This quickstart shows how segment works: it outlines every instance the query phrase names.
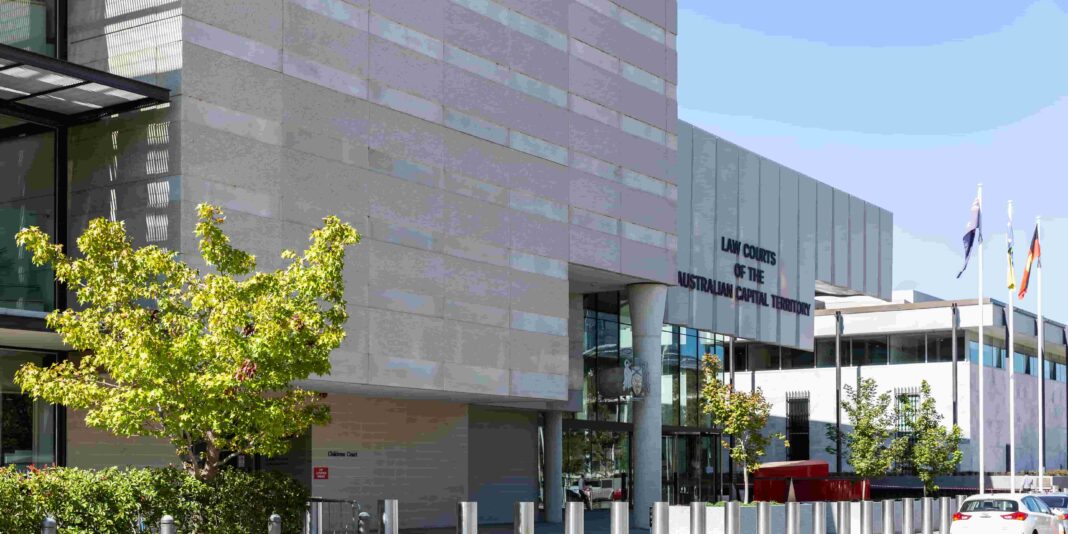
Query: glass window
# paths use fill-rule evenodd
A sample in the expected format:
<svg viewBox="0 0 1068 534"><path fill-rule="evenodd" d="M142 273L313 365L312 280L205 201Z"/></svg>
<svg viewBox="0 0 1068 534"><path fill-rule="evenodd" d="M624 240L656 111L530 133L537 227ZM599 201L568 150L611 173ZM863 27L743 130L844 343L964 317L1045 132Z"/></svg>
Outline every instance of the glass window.
<svg viewBox="0 0 1068 534"><path fill-rule="evenodd" d="M854 338L850 340L851 344L851 366L886 365L888 362L888 345L887 338L883 336L878 337L862 338Z"/></svg>
<svg viewBox="0 0 1068 534"><path fill-rule="evenodd" d="M814 368L815 362L815 357L813 352L783 347L781 349L782 369L805 369Z"/></svg>
<svg viewBox="0 0 1068 534"><path fill-rule="evenodd" d="M633 338L631 325L628 323L621 323L619 332L620 348L620 364L633 360ZM626 400L621 400L619 404L619 410L618 421L627 423L632 422L632 401L628 399Z"/></svg>
<svg viewBox="0 0 1068 534"><path fill-rule="evenodd" d="M1018 511L1018 505L1015 501L1002 499L976 499L965 502L962 508L961 512L1013 512Z"/></svg>
<svg viewBox="0 0 1068 534"><path fill-rule="evenodd" d="M54 307L54 281L51 268L33 266L30 255L15 244L15 234L23 227L36 226L54 237L54 206L55 200L54 177L54 134L46 133L0 140L0 242L0 308L40 312L51 311ZM0 16L0 26L6 24ZM0 0L0 6L7 5Z"/></svg>
<svg viewBox="0 0 1068 534"><path fill-rule="evenodd" d="M1057 363L1056 366L1056 380L1060 382L1064 382L1068 381L1068 375L1065 374L1068 373L1068 368L1065 364Z"/></svg>
<svg viewBox="0 0 1068 534"><path fill-rule="evenodd" d="M0 43L31 51L40 54L54 57L56 53L56 35L55 0L0 0Z"/></svg>
<svg viewBox="0 0 1068 534"><path fill-rule="evenodd" d="M14 382L14 373L26 363L41 365L51 363L55 359L50 355L20 351L0 350L0 465L39 466L55 463L55 410L53 405L31 399Z"/></svg>
<svg viewBox="0 0 1068 534"><path fill-rule="evenodd" d="M921 363L925 362L925 357L926 343L924 334L915 334L911 335L894 335L890 336L890 362L894 364Z"/></svg>
<svg viewBox="0 0 1068 534"><path fill-rule="evenodd" d="M952 331L936 332L927 334L927 361L932 362L952 362L953 352ZM965 356L963 341L963 336L958 334L957 344L958 358L962 360Z"/></svg>
<svg viewBox="0 0 1068 534"><path fill-rule="evenodd" d="M816 339L815 346L815 350L816 366L824 368L830 367L831 368L836 367L835 338ZM848 341L843 341L844 349L848 347ZM844 355L848 358L848 354Z"/></svg>
<svg viewBox="0 0 1068 534"><path fill-rule="evenodd" d="M661 384L662 424L667 425L679 426L679 409L680 401L679 378L679 344L678 327L666 325L662 331L662 369Z"/></svg>
<svg viewBox="0 0 1068 534"><path fill-rule="evenodd" d="M680 328L680 373L679 377L680 399L680 419L684 426L698 426L700 414L698 383L699 359L697 331L689 328Z"/></svg>
<svg viewBox="0 0 1068 534"><path fill-rule="evenodd" d="M1000 368L1004 368L1005 347L993 345L989 342L983 346L984 358L984 365L988 367ZM978 341L969 341L968 359L973 364L978 362Z"/></svg>
<svg viewBox="0 0 1068 534"><path fill-rule="evenodd" d="M735 372L743 372L748 371L748 353L747 346L739 343L735 341L734 348L734 368Z"/></svg>
<svg viewBox="0 0 1068 534"><path fill-rule="evenodd" d="M749 360L749 369L753 371L774 370L780 369L779 350L778 346L772 346L764 344L748 344L747 349Z"/></svg>

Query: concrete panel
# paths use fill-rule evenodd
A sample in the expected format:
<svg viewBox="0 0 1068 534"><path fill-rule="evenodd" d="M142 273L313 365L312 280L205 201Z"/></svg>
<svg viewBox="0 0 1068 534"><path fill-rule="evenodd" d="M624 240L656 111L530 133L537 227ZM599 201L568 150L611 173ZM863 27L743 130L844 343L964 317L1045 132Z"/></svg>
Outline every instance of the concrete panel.
<svg viewBox="0 0 1068 534"><path fill-rule="evenodd" d="M893 217L892 213L886 210L880 210L880 255L879 259L880 271L880 283L879 294L882 298L886 299L890 297L894 288L893 283Z"/></svg>
<svg viewBox="0 0 1068 534"><path fill-rule="evenodd" d="M784 261L781 237L785 236L789 220L781 217L783 204L789 201L783 191L783 175L790 171L769 160L760 158L760 198L758 211L760 219L758 245L769 250L776 250L780 261ZM779 338L779 330L780 314L774 308L758 306L744 302L740 307L753 308L755 314L759 314L760 328L758 340L772 343ZM780 266L763 266L747 260L745 263L765 270L765 283L759 288L769 294L781 294L781 290L785 290L779 272ZM743 282L744 287L757 287L753 282Z"/></svg>
<svg viewBox="0 0 1068 534"><path fill-rule="evenodd" d="M809 295L800 295L798 285L799 267L798 186L799 176L795 171L784 169L780 174L780 241L778 259L776 269L779 282L778 294L783 297L794 299L808 299ZM779 338L790 346L797 346L797 313L779 312L780 329Z"/></svg>
<svg viewBox="0 0 1068 534"><path fill-rule="evenodd" d="M864 221L865 235L864 260L865 264L864 268L865 278L864 288L866 293L876 295L880 294L880 267L879 263L880 255L880 235L881 211L877 206L865 203Z"/></svg>
<svg viewBox="0 0 1068 534"><path fill-rule="evenodd" d="M468 450L469 474L469 500L478 502L479 522L485 524L501 524L513 522L514 502L535 502L538 498L538 430L537 413L529 412L495 409L472 406L469 411L469 426L470 446Z"/></svg>
<svg viewBox="0 0 1068 534"><path fill-rule="evenodd" d="M798 185L798 280L797 284L799 296L814 295L817 269L817 257L819 253L817 224L818 216L818 201L818 183L810 178L800 175ZM797 346L810 351L814 340L814 311L808 315L798 315L798 337ZM790 316L784 312L783 316Z"/></svg>
<svg viewBox="0 0 1068 534"><path fill-rule="evenodd" d="M865 218L866 202L856 197L850 197L849 204L849 281L850 287L864 288L865 266L864 260L866 250L865 241L866 233Z"/></svg>
<svg viewBox="0 0 1068 534"><path fill-rule="evenodd" d="M849 287L850 275L850 228L849 224L850 218L850 196L842 191L835 189L833 203L834 214L833 225L833 245L834 265L833 272L834 284L844 287Z"/></svg>
<svg viewBox="0 0 1068 534"><path fill-rule="evenodd" d="M734 236L721 234L720 238L737 239L744 243L764 245L763 228L775 228L778 224L776 214L778 210L763 205L762 198L775 198L762 196L765 180L770 184L777 183L777 168L750 151L740 151L739 166L738 231ZM737 334L748 339L765 339L772 342L776 332L774 326L764 329L763 312L762 306L746 303L739 303L737 311L738 325ZM736 280L738 286L757 289L767 292L769 288L766 283L762 284L750 280L745 276ZM762 265L738 255L736 263L760 269ZM768 180L764 179L767 174Z"/></svg>
<svg viewBox="0 0 1068 534"><path fill-rule="evenodd" d="M817 189L815 202L816 222L816 275L817 279L834 284L834 189L824 183L816 182Z"/></svg>
<svg viewBox="0 0 1068 534"><path fill-rule="evenodd" d="M713 246L718 246L721 237L736 238L739 233L739 176L738 170L739 148L725 142L718 142L716 157L716 185L715 224L717 237L713 240ZM715 298L716 323L719 328L729 328L728 332L737 332L737 303L730 299ZM730 254L715 254L714 278L718 280L736 281L733 270L736 258Z"/></svg>

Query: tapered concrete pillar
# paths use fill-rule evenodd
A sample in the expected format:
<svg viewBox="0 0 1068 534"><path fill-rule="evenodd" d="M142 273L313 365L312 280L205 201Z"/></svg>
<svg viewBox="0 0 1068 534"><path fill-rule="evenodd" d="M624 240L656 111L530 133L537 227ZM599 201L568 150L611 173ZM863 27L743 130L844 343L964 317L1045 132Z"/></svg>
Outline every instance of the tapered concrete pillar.
<svg viewBox="0 0 1068 534"><path fill-rule="evenodd" d="M545 445L546 463L545 467L546 503L545 518L548 523L563 523L563 513L564 499L562 462L563 450L562 411L550 411L546 413L545 430Z"/></svg>
<svg viewBox="0 0 1068 534"><path fill-rule="evenodd" d="M650 528L650 510L653 503L661 500L662 488L662 429L661 384L662 363L661 358L661 338L667 291L666 286L661 284L636 284L628 287L633 337L633 350L635 359L645 370L642 398L634 401L633 414L634 418L632 450L634 465L634 488L632 522L637 528Z"/></svg>

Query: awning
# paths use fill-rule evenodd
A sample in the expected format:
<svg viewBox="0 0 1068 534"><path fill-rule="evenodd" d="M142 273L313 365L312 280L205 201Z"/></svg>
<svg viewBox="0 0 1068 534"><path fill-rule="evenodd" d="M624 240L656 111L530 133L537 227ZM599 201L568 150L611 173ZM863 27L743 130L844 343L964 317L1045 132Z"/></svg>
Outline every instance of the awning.
<svg viewBox="0 0 1068 534"><path fill-rule="evenodd" d="M0 113L50 126L69 126L94 121L104 116L167 102L169 101L169 90L164 88L6 45L0 44Z"/></svg>

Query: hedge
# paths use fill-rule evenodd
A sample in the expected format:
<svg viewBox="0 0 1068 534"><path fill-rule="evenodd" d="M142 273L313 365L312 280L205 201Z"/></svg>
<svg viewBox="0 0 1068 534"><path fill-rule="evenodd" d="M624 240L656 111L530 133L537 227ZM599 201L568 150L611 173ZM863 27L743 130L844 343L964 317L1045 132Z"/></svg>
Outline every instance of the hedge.
<svg viewBox="0 0 1068 534"><path fill-rule="evenodd" d="M283 519L283 533L300 533L308 494L303 486L285 474L273 472L248 473L234 469L226 470L210 482L201 482L176 468L159 468L87 470L57 467L20 471L10 467L0 468L0 533L39 533L42 520L50 515L56 519L62 534L128 534L142 532L141 525L157 525L164 514L174 516L181 534L225 534L266 532L267 520L272 513L279 513Z"/></svg>

